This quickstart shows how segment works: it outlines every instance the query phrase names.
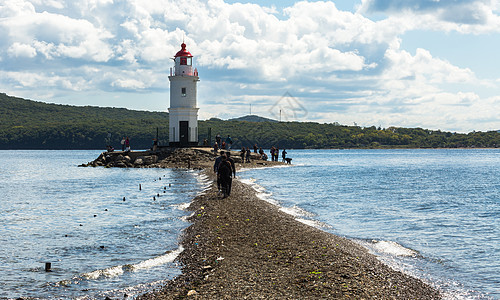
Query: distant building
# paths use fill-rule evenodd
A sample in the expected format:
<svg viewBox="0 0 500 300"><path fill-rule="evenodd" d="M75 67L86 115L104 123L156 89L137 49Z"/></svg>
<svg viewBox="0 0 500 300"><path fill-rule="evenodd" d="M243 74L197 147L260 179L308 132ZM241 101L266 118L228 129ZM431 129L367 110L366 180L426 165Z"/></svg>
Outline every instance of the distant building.
<svg viewBox="0 0 500 300"><path fill-rule="evenodd" d="M174 58L175 64L174 71L171 67L169 79L170 83L170 95L169 120L169 146L181 147L194 146L198 145L198 128L197 117L199 108L197 108L197 83L199 80L197 68L193 69L192 65L193 57L186 49L186 43L181 43L181 50L177 52Z"/></svg>

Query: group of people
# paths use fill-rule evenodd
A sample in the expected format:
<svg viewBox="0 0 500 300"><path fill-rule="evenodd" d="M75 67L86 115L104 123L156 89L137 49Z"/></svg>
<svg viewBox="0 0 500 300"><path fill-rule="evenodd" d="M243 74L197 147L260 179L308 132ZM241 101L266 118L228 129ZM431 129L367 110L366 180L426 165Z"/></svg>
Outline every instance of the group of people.
<svg viewBox="0 0 500 300"><path fill-rule="evenodd" d="M273 146L270 150L271 156L271 160L274 161L279 161L279 148L277 148ZM283 149L282 152L282 161L285 162L286 158L286 153L287 155L286 149Z"/></svg>
<svg viewBox="0 0 500 300"><path fill-rule="evenodd" d="M123 137L121 141L122 151L130 151L130 141L129 137Z"/></svg>
<svg viewBox="0 0 500 300"><path fill-rule="evenodd" d="M229 156L231 155L230 151L221 151L221 156L217 157L214 163L214 171L217 176L217 184L219 193L225 198L229 196L231 192L232 178L236 176L236 170L234 160Z"/></svg>
<svg viewBox="0 0 500 300"><path fill-rule="evenodd" d="M130 151L130 141L129 137L123 137L121 141L122 152L123 151ZM114 147L108 144L106 147L107 152L114 152Z"/></svg>
<svg viewBox="0 0 500 300"><path fill-rule="evenodd" d="M229 134L225 140L226 141L222 141L222 138L220 134L217 134L215 143L213 147L214 149L214 153L217 153L218 150L230 150L233 142Z"/></svg>
<svg viewBox="0 0 500 300"><path fill-rule="evenodd" d="M245 147L241 147L243 148L240 151L240 156L243 163L250 163L251 161L251 152L248 146L246 149Z"/></svg>

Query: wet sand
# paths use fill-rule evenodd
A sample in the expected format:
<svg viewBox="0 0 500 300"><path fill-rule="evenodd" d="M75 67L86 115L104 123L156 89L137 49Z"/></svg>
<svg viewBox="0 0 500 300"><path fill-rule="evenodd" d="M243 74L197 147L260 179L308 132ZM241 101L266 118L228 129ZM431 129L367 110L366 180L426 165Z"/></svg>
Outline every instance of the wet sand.
<svg viewBox="0 0 500 300"><path fill-rule="evenodd" d="M320 230L296 221L293 217L280 211L276 206L257 198L255 191L249 186L234 179L231 196L222 200L218 197L215 183L206 193L195 198L189 208L194 214L188 219L193 224L185 230L181 237L184 250L177 259L182 265L183 274L166 284L161 290L138 297L138 299L253 299L440 299L440 293L420 280L406 275L383 264L363 247L349 240ZM209 163L204 163L205 171L214 179Z"/></svg>

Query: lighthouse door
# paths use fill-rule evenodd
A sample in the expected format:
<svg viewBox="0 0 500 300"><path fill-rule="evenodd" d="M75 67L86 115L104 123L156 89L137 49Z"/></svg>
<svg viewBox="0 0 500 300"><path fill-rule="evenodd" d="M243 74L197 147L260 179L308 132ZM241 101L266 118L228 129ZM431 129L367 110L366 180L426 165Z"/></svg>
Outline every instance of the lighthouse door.
<svg viewBox="0 0 500 300"><path fill-rule="evenodd" d="M188 134L189 132L188 127L189 129L189 122L187 121L179 121L179 128L180 140L179 138L180 146L183 147L188 146L189 144Z"/></svg>

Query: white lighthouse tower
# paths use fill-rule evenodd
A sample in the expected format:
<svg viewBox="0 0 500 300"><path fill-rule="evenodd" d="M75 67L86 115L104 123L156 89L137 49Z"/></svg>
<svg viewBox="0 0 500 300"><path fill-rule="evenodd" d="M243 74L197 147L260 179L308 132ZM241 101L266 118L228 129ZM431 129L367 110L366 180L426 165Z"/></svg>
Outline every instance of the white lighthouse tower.
<svg viewBox="0 0 500 300"><path fill-rule="evenodd" d="M197 83L199 79L197 70L192 67L193 56L186 49L185 43L181 43L181 50L177 52L174 58L175 64L174 70L171 69L169 78L170 84L170 95L169 120L169 146L181 147L194 146L198 145L198 127L197 116L199 108L197 108Z"/></svg>

